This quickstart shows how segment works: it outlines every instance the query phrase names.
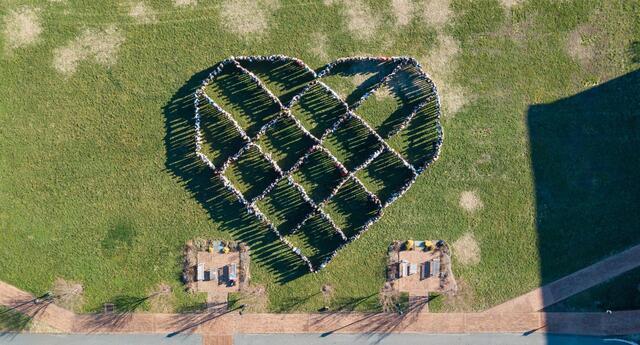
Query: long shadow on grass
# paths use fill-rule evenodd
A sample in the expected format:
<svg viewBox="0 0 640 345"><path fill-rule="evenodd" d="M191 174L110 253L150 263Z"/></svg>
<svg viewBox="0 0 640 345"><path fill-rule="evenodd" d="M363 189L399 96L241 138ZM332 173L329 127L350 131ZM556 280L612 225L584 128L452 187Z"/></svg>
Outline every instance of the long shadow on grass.
<svg viewBox="0 0 640 345"><path fill-rule="evenodd" d="M621 251L640 242L640 219L638 215L640 201L640 69L567 98L547 104L534 105L529 108L527 120L529 131L536 200L536 217L541 265L540 272L543 283L548 283L596 262L607 256ZM543 297L550 301L550 294Z"/></svg>
<svg viewBox="0 0 640 345"><path fill-rule="evenodd" d="M202 165L195 155L193 94L195 90L212 70L208 69L195 74L176 92L164 108L166 136L165 143L167 158L165 166L167 170L176 177L177 182L182 184L208 213L212 220L219 224L220 228L231 233L235 239L245 242L251 247L253 263L263 266L274 275L277 281L283 283L294 279L307 272L297 257L272 233L247 212L231 193L226 190L219 179L209 169Z"/></svg>
<svg viewBox="0 0 640 345"><path fill-rule="evenodd" d="M164 107L166 132L165 143L167 154L166 167L192 194L221 228L231 233L235 239L246 242L251 246L254 263L263 266L274 275L279 283L294 279L307 271L300 261L277 237L245 210L232 194L225 189L220 179L201 163L195 154L193 93L211 69L196 74L182 86ZM260 126L270 120L276 111L270 99L266 97L246 75L234 73L215 79L212 87L217 101L236 118L250 135L254 134ZM325 141L332 152L343 157L346 166L353 168L375 151L381 143L356 121L346 121L340 130ZM204 137L203 150L212 155L212 161L218 166L243 145L235 130L214 108L201 112ZM435 154L434 142L437 138L435 112L426 111L416 116L402 135L403 139L398 142L401 152L413 164L420 165ZM250 198L259 194L273 178L270 168L264 159L251 159L246 153L228 169L225 175ZM345 223L346 236L352 236L358 227L375 212L369 202L363 202L362 190L346 185L329 206L337 217ZM317 123L322 123L311 131L326 128L325 122L333 123L344 111L334 98L320 97L322 92L300 101L301 107L313 112L318 111L322 113ZM293 90L300 90L302 84L311 80L304 73L294 74L289 78L286 65L261 72L269 84L275 85L284 97L291 97ZM283 151L273 153L287 158L279 160L291 166L310 144L293 142L290 133L268 133L264 136L274 135L282 137L271 140L271 144ZM394 67L386 62L374 66L343 66L334 70L335 74L362 73L361 69L374 68L377 72L361 85L350 95L351 99L366 92ZM399 90L410 99L422 90L411 81L406 90ZM398 175L396 180L404 180L403 171L388 170L387 175ZM335 167L327 171L311 171L312 175L334 174ZM287 217L287 209L284 207L274 213ZM318 239L314 235L304 242L319 244ZM384 187L382 192L389 195L394 188ZM312 191L314 199L324 193ZM375 165L388 165L381 159ZM318 255L324 255L325 243ZM318 176L309 176L315 180Z"/></svg>
<svg viewBox="0 0 640 345"><path fill-rule="evenodd" d="M384 118L378 120L379 124L374 123L375 119L369 117L375 114L370 114L362 108L369 108L368 102L375 102L376 97L369 97L355 112L361 116L374 127L379 134L385 138L398 129L400 125L419 103L426 102L424 106L402 131L391 136L390 141L393 147L397 150L414 166L422 166L427 162L432 160L437 151L437 145L440 134L437 125L440 112L439 103L433 88L432 82L423 76L415 66L408 66L403 68L394 76L385 83L398 103L399 107L389 114L376 114ZM381 63L377 62L363 61L365 62L346 62L336 65L332 71L323 80L330 86L339 86L345 77L352 77L360 75L366 78L362 83L348 90L344 100L352 106L358 99L368 92L389 73L396 67L395 63L385 62ZM344 145L347 149L346 157L353 156L358 157L361 153L353 153L357 148L356 143L351 143L347 140ZM347 135L353 141L359 135ZM339 130L334 137L340 135ZM342 152L332 152L337 155Z"/></svg>

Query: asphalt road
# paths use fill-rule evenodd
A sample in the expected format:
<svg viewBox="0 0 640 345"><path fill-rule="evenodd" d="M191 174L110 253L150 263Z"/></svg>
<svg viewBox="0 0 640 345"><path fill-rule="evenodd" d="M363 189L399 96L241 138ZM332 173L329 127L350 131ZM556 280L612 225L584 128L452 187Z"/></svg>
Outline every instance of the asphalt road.
<svg viewBox="0 0 640 345"><path fill-rule="evenodd" d="M632 342L626 343L612 340L612 336L607 338L599 337L535 334L526 335L518 334L462 334L458 335L414 334L394 334L384 335L362 334L333 334L329 335L307 334L243 334L234 336L234 345L269 345L273 344L282 345L405 345L539 345L636 345L640 344Z"/></svg>

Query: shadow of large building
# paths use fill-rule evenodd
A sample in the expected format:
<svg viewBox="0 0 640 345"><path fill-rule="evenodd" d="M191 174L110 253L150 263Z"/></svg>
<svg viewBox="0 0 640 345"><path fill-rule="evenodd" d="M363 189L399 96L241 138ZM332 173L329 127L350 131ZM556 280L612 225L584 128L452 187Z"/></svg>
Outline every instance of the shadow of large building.
<svg viewBox="0 0 640 345"><path fill-rule="evenodd" d="M540 259L540 272L543 285L640 242L640 69L571 96L548 104L533 105L529 108L527 119L529 130L532 168L534 177L536 221Z"/></svg>

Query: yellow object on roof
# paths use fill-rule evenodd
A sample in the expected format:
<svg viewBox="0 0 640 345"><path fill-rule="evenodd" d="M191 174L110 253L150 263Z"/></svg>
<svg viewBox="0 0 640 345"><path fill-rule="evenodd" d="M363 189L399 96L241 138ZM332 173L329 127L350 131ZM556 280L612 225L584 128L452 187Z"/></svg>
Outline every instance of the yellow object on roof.
<svg viewBox="0 0 640 345"><path fill-rule="evenodd" d="M414 248L414 241L412 240L407 240L405 244L407 250L413 250Z"/></svg>
<svg viewBox="0 0 640 345"><path fill-rule="evenodd" d="M434 245L432 241L428 240L424 242L425 248L425 250L429 250L429 251L433 249L434 247Z"/></svg>

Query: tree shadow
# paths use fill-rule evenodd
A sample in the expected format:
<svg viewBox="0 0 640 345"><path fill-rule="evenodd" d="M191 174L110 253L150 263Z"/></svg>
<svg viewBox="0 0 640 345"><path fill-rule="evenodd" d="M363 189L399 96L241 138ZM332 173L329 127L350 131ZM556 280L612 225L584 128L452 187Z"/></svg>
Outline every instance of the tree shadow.
<svg viewBox="0 0 640 345"><path fill-rule="evenodd" d="M248 214L244 208L237 200L224 186L220 180L210 169L203 165L195 154L194 110L193 95L196 89L214 68L210 68L194 74L173 96L163 108L165 119L165 145L167 158L165 164L166 170L174 176L176 181L184 186L206 211L213 221L217 223L222 230L227 231L237 240L247 243L251 248L252 262L263 266L275 276L277 282L284 283L294 279L309 271L292 251L281 242L277 236L270 231L253 216Z"/></svg>
<svg viewBox="0 0 640 345"><path fill-rule="evenodd" d="M180 328L177 330L166 335L167 338L170 338L178 336L182 334L187 334L191 333L197 329L197 327L211 321L223 316L234 312L239 310L243 308L243 306L239 306L228 310L220 309L213 309L210 313L187 314L183 314L174 319L173 325Z"/></svg>
<svg viewBox="0 0 640 345"><path fill-rule="evenodd" d="M569 97L547 104L534 105L529 108L527 120L530 143L536 202L536 222L540 260L540 273L543 285L596 262L607 256L621 251L630 246L640 243L640 218L637 213L640 208L640 98L640 69ZM543 297L548 300L553 297L547 293Z"/></svg>
<svg viewBox="0 0 640 345"><path fill-rule="evenodd" d="M31 322L31 318L27 315L17 309L13 308L8 308L0 307L0 339L4 337L12 338L16 335L29 329Z"/></svg>
<svg viewBox="0 0 640 345"><path fill-rule="evenodd" d="M348 323L342 324L330 331L320 334L322 338L329 337L337 332L346 331L353 333L358 333L360 338L367 338L369 343L374 344L378 344L392 333L401 331L415 322L426 306L429 301L428 297L413 300L401 313L381 313L351 314L359 317ZM344 319L344 312L348 312L354 309L358 304L368 300L377 294L361 297L347 301L344 307L335 312L328 313L320 315L312 321L316 324L335 324L337 320Z"/></svg>
<svg viewBox="0 0 640 345"><path fill-rule="evenodd" d="M7 306L0 306L0 338L5 337L13 337L21 332L28 331L32 324L32 320L39 316L41 314L53 303L53 296L49 294L44 295L39 297L16 301L12 304Z"/></svg>

